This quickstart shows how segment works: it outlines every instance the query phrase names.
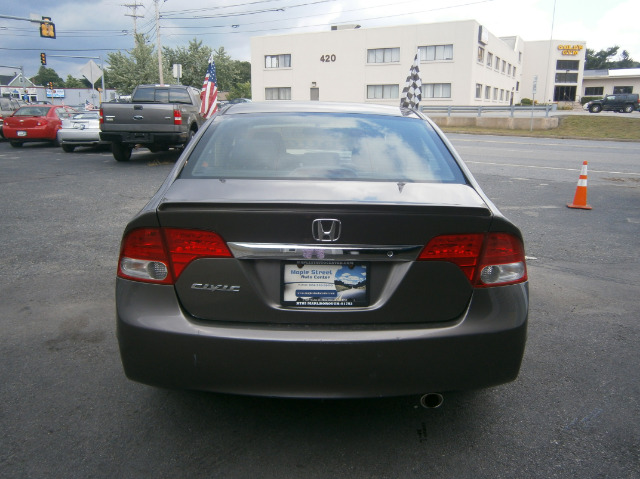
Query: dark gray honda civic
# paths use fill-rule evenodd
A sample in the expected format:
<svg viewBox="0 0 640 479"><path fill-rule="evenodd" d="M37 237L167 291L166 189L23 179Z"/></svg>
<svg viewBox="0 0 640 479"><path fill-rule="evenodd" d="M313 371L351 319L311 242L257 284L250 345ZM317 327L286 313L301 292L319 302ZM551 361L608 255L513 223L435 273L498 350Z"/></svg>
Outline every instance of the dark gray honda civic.
<svg viewBox="0 0 640 479"><path fill-rule="evenodd" d="M484 194L450 143L430 120L415 111L372 105L277 102L254 102L229 106L208 121L189 145L158 192L125 229L121 245L116 290L118 340L125 373L130 379L155 386L264 396L341 398L407 395L489 387L516 379L525 347L528 310L528 284L522 236Z"/></svg>

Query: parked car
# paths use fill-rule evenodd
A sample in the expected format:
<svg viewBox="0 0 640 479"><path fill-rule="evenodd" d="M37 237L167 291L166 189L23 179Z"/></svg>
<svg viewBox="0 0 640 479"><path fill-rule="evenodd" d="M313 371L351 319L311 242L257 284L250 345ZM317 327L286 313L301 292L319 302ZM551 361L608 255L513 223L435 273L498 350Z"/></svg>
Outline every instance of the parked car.
<svg viewBox="0 0 640 479"><path fill-rule="evenodd" d="M100 116L98 111L86 111L74 115L70 118L66 118L62 120L62 127L57 133L58 142L65 152L73 152L76 146L89 146L108 145L111 143L100 140Z"/></svg>
<svg viewBox="0 0 640 479"><path fill-rule="evenodd" d="M4 137L2 132L4 120L7 117L11 115L25 103L21 101L13 98L0 97L0 137Z"/></svg>
<svg viewBox="0 0 640 479"><path fill-rule="evenodd" d="M133 90L131 103L122 103L110 102L101 104L101 140L112 142L112 151L115 161L129 161L134 145L140 145L154 152L174 147L184 147L196 133L204 120L200 113L200 91L192 87L181 85L139 85Z"/></svg>
<svg viewBox="0 0 640 479"><path fill-rule="evenodd" d="M55 105L41 105L31 105L23 106L16 110L13 115L5 120L3 128L3 133L13 147L20 147L26 142L39 142L46 141L57 144L57 132L61 127L63 118L67 118L78 112L69 106Z"/></svg>
<svg viewBox="0 0 640 479"><path fill-rule="evenodd" d="M640 110L640 98L638 94L615 94L613 95L607 95L603 98L598 100L593 100L587 103L585 107L590 113L598 113L601 111L617 111L626 113L630 113L636 110Z"/></svg>
<svg viewBox="0 0 640 479"><path fill-rule="evenodd" d="M294 397L378 397L482 388L514 380L518 374L525 345L528 310L528 285L522 234L488 199L441 130L419 112L392 107L330 103L258 102L231 105L212 117L184 152L152 200L127 224L122 239L116 283L117 334L125 374L133 380L157 386L254 395Z"/></svg>
<svg viewBox="0 0 640 479"><path fill-rule="evenodd" d="M243 98L235 98L233 99L228 101L229 104L245 103L252 102L252 100L251 99Z"/></svg>

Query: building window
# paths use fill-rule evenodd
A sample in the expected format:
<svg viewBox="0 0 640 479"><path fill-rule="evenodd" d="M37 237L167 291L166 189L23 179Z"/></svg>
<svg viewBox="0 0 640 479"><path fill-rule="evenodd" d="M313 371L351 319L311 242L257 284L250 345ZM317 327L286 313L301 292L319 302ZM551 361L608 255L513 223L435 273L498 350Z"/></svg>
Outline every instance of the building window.
<svg viewBox="0 0 640 479"><path fill-rule="evenodd" d="M265 88L265 100L291 100L291 87L276 87L274 88Z"/></svg>
<svg viewBox="0 0 640 479"><path fill-rule="evenodd" d="M490 86L486 86L485 89L485 99L489 100L490 98L491 91L491 87Z"/></svg>
<svg viewBox="0 0 640 479"><path fill-rule="evenodd" d="M522 52L518 52L518 63L521 63L522 61Z"/></svg>
<svg viewBox="0 0 640 479"><path fill-rule="evenodd" d="M482 47L478 47L477 57L477 61L483 63L484 63L484 59L485 49Z"/></svg>
<svg viewBox="0 0 640 479"><path fill-rule="evenodd" d="M613 91L614 94L628 94L633 93L633 87L631 86L614 86Z"/></svg>
<svg viewBox="0 0 640 479"><path fill-rule="evenodd" d="M579 70L579 61L575 60L557 60L556 69L557 70Z"/></svg>
<svg viewBox="0 0 640 479"><path fill-rule="evenodd" d="M512 68L512 66L509 62L508 66L507 75L510 76L511 76Z"/></svg>
<svg viewBox="0 0 640 479"><path fill-rule="evenodd" d="M495 66L495 70L499 70L500 66L500 57L498 57L496 56Z"/></svg>
<svg viewBox="0 0 640 479"><path fill-rule="evenodd" d="M367 49L367 63L385 63L400 62L400 48L382 48L380 49Z"/></svg>
<svg viewBox="0 0 640 479"><path fill-rule="evenodd" d="M420 61L453 60L453 44L448 44L446 45L439 45L421 46L418 48L420 55Z"/></svg>
<svg viewBox="0 0 640 479"><path fill-rule="evenodd" d="M427 84L422 84L422 98L451 98L451 83L429 83Z"/></svg>
<svg viewBox="0 0 640 479"><path fill-rule="evenodd" d="M503 101L504 99L504 89L500 89L500 101Z"/></svg>
<svg viewBox="0 0 640 479"><path fill-rule="evenodd" d="M514 65L513 70L513 76L515 79L516 73L516 68Z"/></svg>
<svg viewBox="0 0 640 479"><path fill-rule="evenodd" d="M519 91L519 82L516 82L516 91Z"/></svg>
<svg viewBox="0 0 640 479"><path fill-rule="evenodd" d="M504 60L502 60L502 65L501 72L504 73L506 72L506 61Z"/></svg>
<svg viewBox="0 0 640 479"><path fill-rule="evenodd" d="M586 87L585 90L585 96L594 96L603 95L604 93L604 87Z"/></svg>
<svg viewBox="0 0 640 479"><path fill-rule="evenodd" d="M493 93L493 100L496 101L497 101L498 97L498 88L495 88L494 86Z"/></svg>
<svg viewBox="0 0 640 479"><path fill-rule="evenodd" d="M490 52L487 53L487 58L486 65L489 67L491 67L493 63L493 54Z"/></svg>
<svg viewBox="0 0 640 479"><path fill-rule="evenodd" d="M555 78L555 82L558 83L577 83L578 79L578 73L556 73Z"/></svg>
<svg viewBox="0 0 640 479"><path fill-rule="evenodd" d="M395 84L389 84L387 85L367 85L367 99L395 99L399 98L399 85Z"/></svg>
<svg viewBox="0 0 640 479"><path fill-rule="evenodd" d="M291 54L282 54L280 55L265 55L265 68L291 68Z"/></svg>
<svg viewBox="0 0 640 479"><path fill-rule="evenodd" d="M477 99L481 99L482 95L482 84L476 84L476 88L475 97Z"/></svg>

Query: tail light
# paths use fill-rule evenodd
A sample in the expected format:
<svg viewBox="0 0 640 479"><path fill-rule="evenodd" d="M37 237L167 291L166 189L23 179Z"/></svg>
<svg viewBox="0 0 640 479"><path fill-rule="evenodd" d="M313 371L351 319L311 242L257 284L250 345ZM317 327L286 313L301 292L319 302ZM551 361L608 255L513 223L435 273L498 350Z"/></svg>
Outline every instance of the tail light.
<svg viewBox="0 0 640 479"><path fill-rule="evenodd" d="M104 115L103 108L100 108L99 111L99 123L102 124L104 123Z"/></svg>
<svg viewBox="0 0 640 479"><path fill-rule="evenodd" d="M475 287L489 287L520 283L527 280L527 275L523 244L519 237L506 233L488 233L486 234L469 234L447 235L435 237L425 246L418 259L424 261L447 261L456 264Z"/></svg>
<svg viewBox="0 0 640 479"><path fill-rule="evenodd" d="M180 110L178 109L174 109L173 113L174 119L174 125L182 125L182 115Z"/></svg>
<svg viewBox="0 0 640 479"><path fill-rule="evenodd" d="M127 279L138 281L162 284L171 284L175 283L186 266L195 259L204 258L231 257L231 253L223 239L216 233L206 231L169 228L141 228L130 231L122 240L118 270L118 276Z"/></svg>

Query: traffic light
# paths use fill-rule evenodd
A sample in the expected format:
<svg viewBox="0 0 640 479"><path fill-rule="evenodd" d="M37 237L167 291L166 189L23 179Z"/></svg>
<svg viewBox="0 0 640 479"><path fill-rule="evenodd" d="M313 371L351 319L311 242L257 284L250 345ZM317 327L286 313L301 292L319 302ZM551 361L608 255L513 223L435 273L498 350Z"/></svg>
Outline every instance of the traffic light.
<svg viewBox="0 0 640 479"><path fill-rule="evenodd" d="M48 85L49 89L52 90L53 90L53 82L49 82Z"/></svg>
<svg viewBox="0 0 640 479"><path fill-rule="evenodd" d="M43 37L56 39L55 26L49 19L48 21L44 21L40 22L40 36Z"/></svg>
<svg viewBox="0 0 640 479"><path fill-rule="evenodd" d="M46 59L46 55L45 53L41 53L40 56L40 60L42 65L46 65L47 64Z"/></svg>

